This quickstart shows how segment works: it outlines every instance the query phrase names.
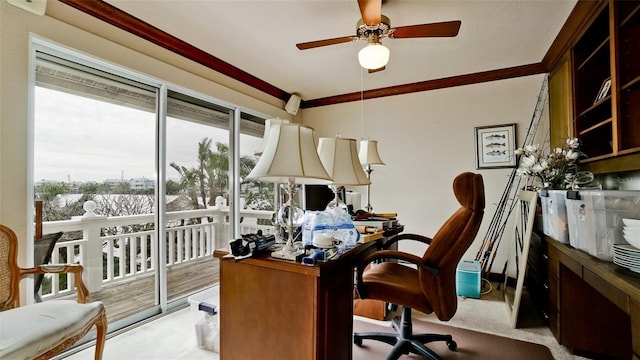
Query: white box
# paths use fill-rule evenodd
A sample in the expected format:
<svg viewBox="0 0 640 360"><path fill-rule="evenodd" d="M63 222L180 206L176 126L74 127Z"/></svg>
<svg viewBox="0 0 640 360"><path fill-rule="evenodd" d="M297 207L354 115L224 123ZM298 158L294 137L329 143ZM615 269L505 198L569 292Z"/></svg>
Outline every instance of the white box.
<svg viewBox="0 0 640 360"><path fill-rule="evenodd" d="M215 286L194 294L188 297L188 301L190 306L190 311L194 320L197 321L202 318L204 313L198 310L198 306L202 301L215 306L219 309L219 286L215 284Z"/></svg>
<svg viewBox="0 0 640 360"><path fill-rule="evenodd" d="M575 247L588 253L593 256L606 261L613 261L613 244L626 244L622 231L624 225L621 219L626 218L640 219L640 191L586 190L567 192L566 206L569 228L570 244Z"/></svg>
<svg viewBox="0 0 640 360"><path fill-rule="evenodd" d="M218 353L219 347L219 288L216 284L216 286L200 292L188 297L188 301L190 305L190 311L194 320L196 340L198 347ZM212 315L200 310L199 307L203 302L214 307L216 314Z"/></svg>
<svg viewBox="0 0 640 360"><path fill-rule="evenodd" d="M562 243L569 243L567 217L565 202L566 192L565 190L550 190L542 189L539 194L541 202L543 219L543 233Z"/></svg>

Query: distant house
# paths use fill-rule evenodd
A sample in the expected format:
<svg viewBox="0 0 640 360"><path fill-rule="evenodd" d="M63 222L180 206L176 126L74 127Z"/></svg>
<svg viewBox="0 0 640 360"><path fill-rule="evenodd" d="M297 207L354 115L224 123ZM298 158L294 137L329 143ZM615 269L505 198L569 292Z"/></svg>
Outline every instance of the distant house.
<svg viewBox="0 0 640 360"><path fill-rule="evenodd" d="M128 180L120 179L105 179L104 184L108 185L110 189L114 189L124 183L128 185L130 189L135 190L147 190L154 189L154 180L143 177L139 178L132 178Z"/></svg>
<svg viewBox="0 0 640 360"><path fill-rule="evenodd" d="M145 178L146 177L141 177L143 178L133 178L129 180L129 185L131 189L136 190L147 190L154 189L154 180Z"/></svg>

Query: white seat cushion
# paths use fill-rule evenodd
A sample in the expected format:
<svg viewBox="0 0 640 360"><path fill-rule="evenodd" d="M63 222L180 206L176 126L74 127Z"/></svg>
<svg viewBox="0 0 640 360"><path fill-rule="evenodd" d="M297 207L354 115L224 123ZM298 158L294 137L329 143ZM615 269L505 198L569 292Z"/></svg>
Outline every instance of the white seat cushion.
<svg viewBox="0 0 640 360"><path fill-rule="evenodd" d="M0 359L26 359L31 358L48 350L73 335L81 331L89 321L98 317L104 306L101 302L94 302L86 304L80 304L73 300L58 300L34 304L0 312Z"/></svg>

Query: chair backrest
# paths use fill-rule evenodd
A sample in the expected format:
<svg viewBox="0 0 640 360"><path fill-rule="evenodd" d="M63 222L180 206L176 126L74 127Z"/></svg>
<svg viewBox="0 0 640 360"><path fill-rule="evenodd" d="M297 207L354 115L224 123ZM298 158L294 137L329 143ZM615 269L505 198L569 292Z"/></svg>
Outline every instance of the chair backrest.
<svg viewBox="0 0 640 360"><path fill-rule="evenodd" d="M474 240L480 227L484 212L485 202L483 179L481 175L468 172L457 175L453 182L453 191L461 207L453 213L433 237L431 243L423 256L424 263L439 268L439 274L435 275L424 269L420 269L419 275L423 292L431 305L437 317L444 321L449 320L455 313L457 309L457 296L455 283L456 271L457 266L462 257Z"/></svg>
<svg viewBox="0 0 640 360"><path fill-rule="evenodd" d="M14 308L19 306L19 286L20 272L17 263L17 236L11 229L3 225L0 225L0 311Z"/></svg>
<svg viewBox="0 0 640 360"><path fill-rule="evenodd" d="M49 264L50 263L53 251L58 240L63 236L64 232L56 232L58 233L44 234L41 239L36 239L34 242L34 266ZM34 293L37 302L41 302L39 291L44 278L44 273L35 274Z"/></svg>

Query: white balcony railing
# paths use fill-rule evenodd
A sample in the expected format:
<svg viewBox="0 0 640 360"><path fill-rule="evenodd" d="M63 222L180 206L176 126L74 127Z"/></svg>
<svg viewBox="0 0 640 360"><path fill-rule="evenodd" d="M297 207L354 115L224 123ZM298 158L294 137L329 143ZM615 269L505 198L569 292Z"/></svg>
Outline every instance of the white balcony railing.
<svg viewBox="0 0 640 360"><path fill-rule="evenodd" d="M156 215L152 214L113 217L101 216L89 212L83 216L68 220L47 222L43 222L43 233L63 232L68 233L82 233L80 238L69 241L62 241L57 243L52 254L51 263L78 263L84 266L84 280L90 292L98 291L107 285L141 276L151 276L157 268L158 244L155 228ZM165 265L169 267L212 256L213 252L216 248L226 248L229 238L229 207L213 207L205 209L171 212L166 214L166 254ZM271 219L272 211L241 210L240 230L242 234L254 233L261 229L264 234L272 234L275 227L266 225L257 225L257 219ZM51 290L42 294L43 300L67 295L73 290L68 286L61 286L62 281L73 285L72 275L51 276ZM113 235L101 235L107 233Z"/></svg>

